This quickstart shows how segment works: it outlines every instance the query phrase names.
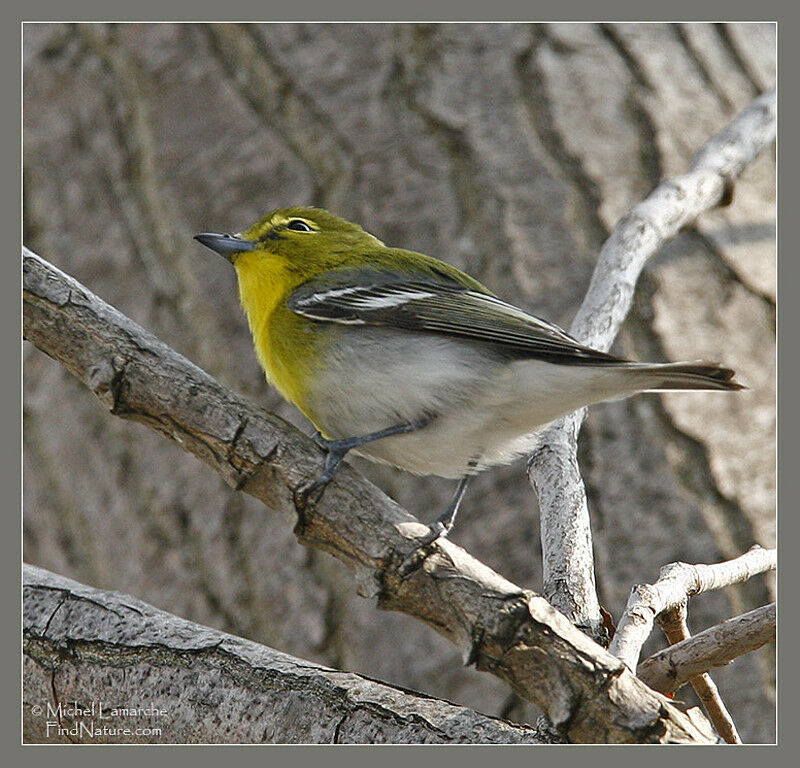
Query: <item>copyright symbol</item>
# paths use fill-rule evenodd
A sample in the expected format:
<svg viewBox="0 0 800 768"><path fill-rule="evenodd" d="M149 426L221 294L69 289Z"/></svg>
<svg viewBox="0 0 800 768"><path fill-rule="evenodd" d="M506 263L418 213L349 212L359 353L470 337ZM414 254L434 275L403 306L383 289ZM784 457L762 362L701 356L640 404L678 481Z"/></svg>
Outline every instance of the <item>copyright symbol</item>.
<svg viewBox="0 0 800 768"><path fill-rule="evenodd" d="M43 710L41 705L33 705L31 708L31 714L34 716L39 716L42 714Z"/></svg>

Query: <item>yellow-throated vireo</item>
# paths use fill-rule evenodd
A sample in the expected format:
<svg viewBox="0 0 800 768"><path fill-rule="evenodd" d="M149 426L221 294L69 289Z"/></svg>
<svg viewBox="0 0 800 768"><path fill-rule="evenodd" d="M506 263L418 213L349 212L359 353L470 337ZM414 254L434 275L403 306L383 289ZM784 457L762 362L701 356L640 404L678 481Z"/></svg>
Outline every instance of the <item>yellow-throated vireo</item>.
<svg viewBox="0 0 800 768"><path fill-rule="evenodd" d="M257 357L270 383L309 418L317 430L315 440L326 452L325 471L305 492L325 488L347 451L415 473L461 479L451 504L432 529L432 538L449 533L469 478L487 467L505 463L535 447L537 433L558 417L586 405L651 390L740 390L732 370L707 362L648 364L631 362L582 345L560 328L499 299L485 286L449 264L423 254L388 246L358 226L317 207L294 207L275 210L238 235L201 233L195 239L228 259L236 269L241 300L254 341Z"/></svg>

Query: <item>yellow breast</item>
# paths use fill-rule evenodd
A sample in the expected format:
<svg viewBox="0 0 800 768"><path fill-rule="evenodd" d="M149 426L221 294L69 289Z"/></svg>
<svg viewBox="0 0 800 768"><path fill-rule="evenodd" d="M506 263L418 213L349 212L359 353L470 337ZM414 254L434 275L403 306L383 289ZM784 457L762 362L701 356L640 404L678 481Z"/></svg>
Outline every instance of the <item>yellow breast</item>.
<svg viewBox="0 0 800 768"><path fill-rule="evenodd" d="M289 401L311 418L306 411L306 396L317 353L316 335L305 320L289 310L284 302L295 287L290 271L277 260L267 260L261 255L245 253L238 257L235 265L238 278L241 303L247 317L254 343L256 354L269 382Z"/></svg>

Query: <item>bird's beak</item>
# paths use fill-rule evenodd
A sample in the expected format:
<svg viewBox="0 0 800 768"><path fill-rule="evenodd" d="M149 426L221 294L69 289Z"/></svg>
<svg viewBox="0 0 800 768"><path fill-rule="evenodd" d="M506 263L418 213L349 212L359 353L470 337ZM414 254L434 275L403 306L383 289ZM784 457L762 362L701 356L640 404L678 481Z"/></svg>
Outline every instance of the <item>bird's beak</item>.
<svg viewBox="0 0 800 768"><path fill-rule="evenodd" d="M232 262L232 258L233 254L256 249L258 247L256 243L228 234L206 233L201 233L194 236L195 240Z"/></svg>

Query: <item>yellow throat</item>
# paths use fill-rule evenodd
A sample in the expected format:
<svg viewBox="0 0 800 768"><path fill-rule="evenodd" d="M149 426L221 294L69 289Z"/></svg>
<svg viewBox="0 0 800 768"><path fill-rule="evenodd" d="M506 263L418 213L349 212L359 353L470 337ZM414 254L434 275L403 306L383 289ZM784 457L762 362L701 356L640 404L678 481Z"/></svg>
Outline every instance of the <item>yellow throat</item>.
<svg viewBox="0 0 800 768"><path fill-rule="evenodd" d="M306 407L307 382L315 360L318 341L312 329L285 306L286 298L296 286L297 277L281 257L265 258L263 253L242 253L235 261L241 304L248 320L258 360L265 372L267 379L280 393L313 420ZM303 344L303 364L298 364L298 347Z"/></svg>

